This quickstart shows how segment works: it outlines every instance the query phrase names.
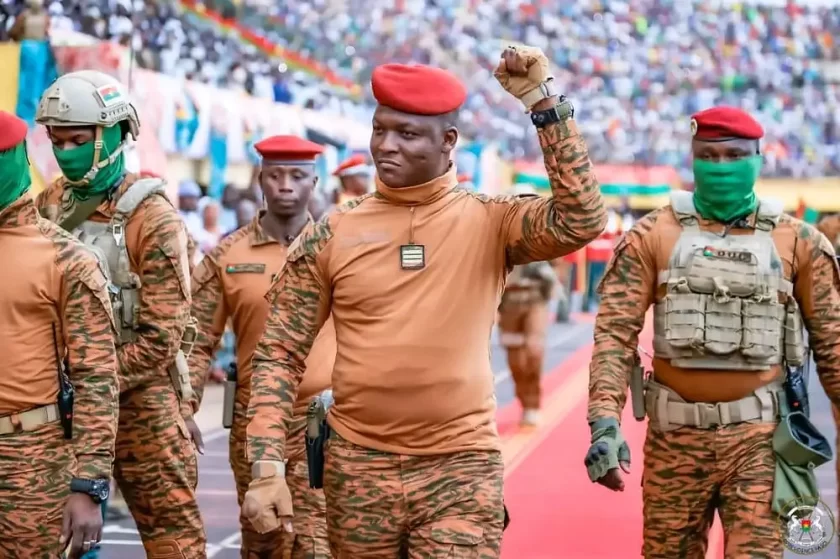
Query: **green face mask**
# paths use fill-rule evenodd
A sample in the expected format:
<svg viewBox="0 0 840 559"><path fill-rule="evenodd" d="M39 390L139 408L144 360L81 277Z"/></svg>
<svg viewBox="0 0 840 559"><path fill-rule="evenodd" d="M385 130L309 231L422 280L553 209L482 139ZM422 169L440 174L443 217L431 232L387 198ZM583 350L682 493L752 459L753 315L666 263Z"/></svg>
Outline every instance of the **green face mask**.
<svg viewBox="0 0 840 559"><path fill-rule="evenodd" d="M729 223L754 211L757 205L754 187L761 170L763 162L762 156L757 155L732 161L718 162L695 159L693 163L695 186L693 198L696 209L702 217L724 223Z"/></svg>
<svg viewBox="0 0 840 559"><path fill-rule="evenodd" d="M25 141L11 149L0 152L0 210L4 209L16 201L29 189L31 182L29 163Z"/></svg>
<svg viewBox="0 0 840 559"><path fill-rule="evenodd" d="M53 151L60 169L66 178L71 181L80 181L93 166L94 148L94 142L90 141L75 148L59 149L53 146ZM88 184L71 185L73 197L78 200L85 200L108 191L124 173L124 156L122 152L113 163L99 170L95 177ZM122 133L119 124L103 129L102 135L103 147L100 152L99 161L104 161L119 148L122 141Z"/></svg>

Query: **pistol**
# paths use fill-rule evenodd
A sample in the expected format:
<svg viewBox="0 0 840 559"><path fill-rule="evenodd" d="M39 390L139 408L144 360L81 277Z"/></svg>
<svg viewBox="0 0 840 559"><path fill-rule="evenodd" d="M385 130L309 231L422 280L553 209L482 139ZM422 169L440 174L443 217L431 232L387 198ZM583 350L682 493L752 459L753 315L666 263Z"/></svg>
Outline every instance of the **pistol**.
<svg viewBox="0 0 840 559"><path fill-rule="evenodd" d="M223 428L229 429L232 427L238 374L238 368L236 362L232 362L227 368L226 373L226 378L224 384L223 407L223 415L222 422Z"/></svg>
<svg viewBox="0 0 840 559"><path fill-rule="evenodd" d="M325 445L332 431L326 421L327 413L333 402L332 391L327 389L313 399L307 411L306 432L306 450L310 487L314 489L321 489L323 484L325 454Z"/></svg>
<svg viewBox="0 0 840 559"><path fill-rule="evenodd" d="M795 367L786 365L786 377L783 386L788 405L790 412L801 412L808 418L810 413L809 400L807 386L804 367L800 366Z"/></svg>
<svg viewBox="0 0 840 559"><path fill-rule="evenodd" d="M59 412L60 419L63 430L64 438L68 440L72 439L73 431L74 397L74 388L69 379L69 364L66 359L62 360L60 354L55 323L52 323L52 330L57 371L58 385L58 390L57 405Z"/></svg>

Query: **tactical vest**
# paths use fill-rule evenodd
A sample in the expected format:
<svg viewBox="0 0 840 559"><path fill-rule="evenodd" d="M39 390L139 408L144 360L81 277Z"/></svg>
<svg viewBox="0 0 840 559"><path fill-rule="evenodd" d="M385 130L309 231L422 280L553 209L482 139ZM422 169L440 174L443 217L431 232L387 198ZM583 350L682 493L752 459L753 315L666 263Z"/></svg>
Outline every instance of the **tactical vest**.
<svg viewBox="0 0 840 559"><path fill-rule="evenodd" d="M761 371L784 362L792 366L803 365L805 358L803 324L798 305L793 297L793 285L784 275L783 264L771 235L782 213L782 203L760 199L753 235L721 235L700 229L692 192L676 192L671 194L671 207L682 231L670 256L667 270L660 272L657 284L665 290L664 298L654 307L654 350L657 358L670 359L677 368L693 369Z"/></svg>
<svg viewBox="0 0 840 559"><path fill-rule="evenodd" d="M132 271L125 236L125 226L130 217L143 201L155 195L165 195L165 182L156 178L138 179L118 198L113 216L108 223L96 222L88 219L72 230L72 234L90 248L107 270L111 299L114 315L118 321L117 346L133 342L137 339L141 285L140 277ZM175 361L169 369L170 376L179 395L183 398L191 398L192 392L187 364L197 333L195 321L190 319L182 339ZM59 216L58 222L66 221L71 215L73 210L69 203L70 189L64 192L63 207L70 208Z"/></svg>
<svg viewBox="0 0 840 559"><path fill-rule="evenodd" d="M550 298L555 279L555 272L549 263L541 261L515 266L506 279L505 288L502 299L502 305L531 305L545 302Z"/></svg>

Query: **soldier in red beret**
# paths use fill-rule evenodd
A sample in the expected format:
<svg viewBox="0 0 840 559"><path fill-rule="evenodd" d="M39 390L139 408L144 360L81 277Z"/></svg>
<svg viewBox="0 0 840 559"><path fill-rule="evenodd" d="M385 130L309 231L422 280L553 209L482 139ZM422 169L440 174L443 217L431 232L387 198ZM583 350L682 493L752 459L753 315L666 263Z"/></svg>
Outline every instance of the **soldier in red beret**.
<svg viewBox="0 0 840 559"><path fill-rule="evenodd" d="M292 517L286 481L282 476L287 458L287 425L305 367L305 358L324 321L332 314L339 344L333 376L334 402L327 419L331 433L323 478L331 549L334 557L371 558L398 557L402 551L413 557L464 556L498 558L505 516L502 498L503 473L489 346L499 294L512 266L560 257L579 248L600 234L606 223L605 205L569 100L557 94L547 58L537 49L523 47L505 50L495 74L502 87L521 101L536 127L552 189L552 197L514 196L487 197L458 188L458 172L451 158L458 139L458 112L468 94L459 80L444 70L418 65L387 64L374 69L371 86L378 105L373 117L370 147L376 169L376 192L351 200L303 232L290 249L286 267L267 295L271 305L265 330L255 352L247 452L258 475L247 494L260 510L256 517L266 531Z"/></svg>
<svg viewBox="0 0 840 559"><path fill-rule="evenodd" d="M296 512L296 533L284 535L279 529L261 535L249 519L248 505L243 503L252 475L245 448L246 414L250 390L252 354L262 332L269 305L264 297L273 277L283 268L289 246L309 220L307 205L316 185L315 160L324 150L323 146L294 136L273 136L259 142L254 146L262 158L258 179L267 206L250 223L227 236L197 266L192 279L192 314L198 322L199 335L190 358L190 368L199 405L204 389L204 383L228 322L232 323L236 341L236 376L231 378L225 389L234 391L224 400L233 402L230 444L230 459L242 513L240 517L243 557L279 556L284 549L283 557L319 559L330 557L326 535L324 491L309 487L304 438L307 408L312 398L328 388L335 355L335 337L331 321L327 322L307 361L307 374L299 392L289 436L286 476Z"/></svg>
<svg viewBox="0 0 840 559"><path fill-rule="evenodd" d="M96 257L83 244L38 215L29 190L31 182L26 147L27 124L12 114L0 112L0 265L5 271L0 289L0 329L3 333L0 388L0 504L0 557L63 557L65 552L74 559L95 547L100 539L103 521L100 505L107 498L117 429L118 387L114 324L105 275ZM66 397L71 388L76 392L68 407Z"/></svg>
<svg viewBox="0 0 840 559"><path fill-rule="evenodd" d="M340 183L340 189L337 193L335 204L340 205L352 199L366 194L370 188L370 180L373 174L373 169L368 164L367 159L364 155L358 154L348 158L339 165L332 174L338 178Z"/></svg>
<svg viewBox="0 0 840 559"><path fill-rule="evenodd" d="M593 441L585 460L590 479L618 492L625 488L621 472L630 470L630 451L618 427L630 385L636 419L649 418L642 477L644 506L644 558L703 557L714 511L722 518L727 557L783 558L784 547L779 544L780 520L785 535L798 526L790 506L802 506L818 515L830 515L818 498L812 467L831 460L831 447L802 412L808 407L801 370L808 360L802 328L807 325L821 383L832 402L840 404L840 275L831 243L813 227L784 213L780 201L757 198L754 188L762 166L759 141L764 133L759 123L738 108L718 107L696 113L690 120L695 192L673 191L670 204L645 216L620 240L600 286L601 301L595 327L588 415ZM653 372L645 381L637 352L638 336L653 305Z"/></svg>

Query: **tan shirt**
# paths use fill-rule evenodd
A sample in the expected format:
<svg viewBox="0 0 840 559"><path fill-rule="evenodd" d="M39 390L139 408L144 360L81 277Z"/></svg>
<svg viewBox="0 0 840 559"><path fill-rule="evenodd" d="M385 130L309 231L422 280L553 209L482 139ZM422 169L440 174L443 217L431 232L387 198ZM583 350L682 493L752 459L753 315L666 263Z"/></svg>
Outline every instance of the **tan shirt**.
<svg viewBox="0 0 840 559"><path fill-rule="evenodd" d="M196 267L193 279L193 298L192 315L198 322L199 335L190 360L194 389L198 397L194 412L198 408L209 369L224 332L226 323L230 318L236 339L237 377L237 400L246 407L250 390L251 363L254 350L263 331L268 313L268 303L265 297L272 280L285 264L287 247L267 235L260 223L261 216L257 216L250 224L228 235ZM312 397L329 387L335 355L335 334L331 319L324 326L307 360L307 372L301 385L296 412L303 413Z"/></svg>
<svg viewBox="0 0 840 559"><path fill-rule="evenodd" d="M167 368L174 360L189 318L190 302L190 266L186 228L177 211L163 195L153 195L141 203L127 221L125 228L125 240L131 271L139 276L141 285L141 303L137 316L136 340L117 347L120 369L120 388L122 392L153 382L166 382L169 378ZM44 216L59 223L72 206L69 190L60 179L37 195L36 205ZM89 219L93 221L108 222L116 212L116 201L137 179L129 174L114 196L103 201Z"/></svg>
<svg viewBox="0 0 840 559"><path fill-rule="evenodd" d="M328 422L344 439L380 451L418 455L444 454L465 450L500 449L495 419L496 404L490 359L490 336L507 273L512 265L556 258L573 251L599 235L607 221L603 201L584 144L573 121L541 129L539 133L553 197L488 197L457 188L456 168L426 184L395 190L377 181L377 192L349 202L304 231L291 248L286 267L267 295L272 304L263 336L255 351L248 433L249 460L275 460L283 458L287 423L304 369L304 360L322 323L333 313L338 349L333 377L335 401ZM421 269L403 269L403 264L415 261L420 245L425 252ZM413 242L410 257L401 262L401 250Z"/></svg>
<svg viewBox="0 0 840 559"><path fill-rule="evenodd" d="M115 326L104 275L92 253L70 235L37 214L31 198L26 195L0 212L0 335L0 417L31 409L56 404L58 392L58 373L56 355L69 363L68 376L75 389L74 422L74 438L71 443L75 449L81 478L110 477L117 423L118 394L116 352L114 345Z"/></svg>
<svg viewBox="0 0 840 559"><path fill-rule="evenodd" d="M651 305L665 295L664 288L657 285L659 272L667 269L670 256L682 231L669 205L642 218L618 244L600 286L601 300L594 333L595 345L590 370L589 421L604 417L620 418L625 402L630 373L636 358L638 336L644 325L646 312ZM784 277L793 280L795 298L799 304L809 333L819 375L829 397L840 403L840 275L831 244L814 227L784 214L771 234L784 267ZM765 371L686 370L674 366L667 360L654 359L654 372L657 381L669 387L689 402L723 402L741 399L782 375L779 365ZM700 219L700 228L723 232L724 225ZM730 235L753 235L752 229L732 229Z"/></svg>

